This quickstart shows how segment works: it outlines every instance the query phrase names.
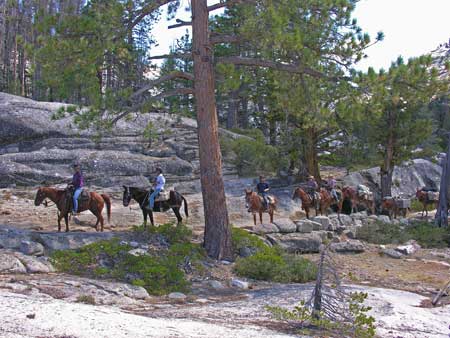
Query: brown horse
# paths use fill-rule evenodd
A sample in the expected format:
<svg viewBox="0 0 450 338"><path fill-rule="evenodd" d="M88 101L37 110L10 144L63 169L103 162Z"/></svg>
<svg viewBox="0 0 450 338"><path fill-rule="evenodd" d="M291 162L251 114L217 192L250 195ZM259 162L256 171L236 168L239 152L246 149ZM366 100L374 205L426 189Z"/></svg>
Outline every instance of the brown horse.
<svg viewBox="0 0 450 338"><path fill-rule="evenodd" d="M58 207L58 232L61 232L61 219L64 218L66 226L66 232L70 231L68 226L69 215L72 211L72 193L67 189L58 189L47 187L40 187L37 191L34 204L38 206L47 198L51 200ZM89 192L89 199L85 201L80 201L78 211L81 212L89 210L97 217L97 221L95 225L96 231L99 231L98 225L101 224L101 231L104 231L104 220L102 214L104 204L106 204L108 221L110 221L111 213L111 201L108 195L94 192Z"/></svg>
<svg viewBox="0 0 450 338"><path fill-rule="evenodd" d="M310 208L314 208L316 216L318 215L319 203L316 202L318 201L313 201L313 200L308 193L303 190L303 189L299 187L294 190L294 192L292 198L292 200L299 199L301 200L302 209L306 212L306 216L309 220L309 212Z"/></svg>
<svg viewBox="0 0 450 338"><path fill-rule="evenodd" d="M416 197L418 200L418 201L422 203L423 206L422 215L423 218L424 214L425 211L425 217L428 217L428 205L430 205L434 206L435 209L437 209L438 201L434 201L429 199L428 194L429 193L420 189L417 189L416 192Z"/></svg>
<svg viewBox="0 0 450 338"><path fill-rule="evenodd" d="M337 205L337 213L340 214L342 209L342 198L339 200L335 200L337 199L333 196L332 196L331 192L324 188L321 188L319 193L320 195L320 211L321 215L325 214L327 217L329 208L333 205Z"/></svg>
<svg viewBox="0 0 450 338"><path fill-rule="evenodd" d="M269 213L270 218L270 222L273 223L273 216L276 209L277 199L271 195L269 198L268 208L265 208L263 198L256 193L251 190L246 189L245 194L246 206L247 210L253 214L254 222L255 227L256 225L256 213L259 213L260 222L262 225L262 213L265 212Z"/></svg>
<svg viewBox="0 0 450 338"><path fill-rule="evenodd" d="M363 205L366 209L370 210L372 215L376 214L375 213L375 203L373 199L370 199L363 196L359 196L359 195L356 189L352 187L347 186L342 189L342 200L346 199L350 201L351 205L351 213L359 211L357 209L358 205Z"/></svg>

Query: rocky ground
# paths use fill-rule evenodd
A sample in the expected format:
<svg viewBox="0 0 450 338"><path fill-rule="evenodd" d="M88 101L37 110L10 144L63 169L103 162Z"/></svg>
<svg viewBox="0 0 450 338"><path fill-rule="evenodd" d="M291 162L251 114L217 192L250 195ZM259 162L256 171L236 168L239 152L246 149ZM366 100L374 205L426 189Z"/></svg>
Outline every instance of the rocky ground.
<svg viewBox="0 0 450 338"><path fill-rule="evenodd" d="M111 337L140 336L171 337L229 336L233 337L296 336L295 330L285 323L275 321L264 308L265 304L292 306L302 297L306 297L312 286L306 285L274 285L269 283L250 281L250 290L233 286L232 264L213 263L207 276L201 279L193 279L192 294L167 297L149 296L144 289L117 282L96 280L55 273L45 256L49 250L75 248L99 240L117 236L128 241L131 227L142 222L137 204L127 208L121 206L120 191L107 190L113 197L113 222L104 233L96 233L92 227L94 218L87 214L81 217L81 225L71 224L71 233L56 233L55 207L35 207L32 202L34 192L30 189L14 190L1 190L2 201L0 208L0 252L0 297L2 306L9 309L2 320L0 335L8 337ZM369 304L373 305L380 337L444 337L448 335L449 305L431 308L431 299L450 278L450 249L420 249L413 253L394 258L382 252L388 249L395 251L396 246L381 247L352 239L356 227L376 220L362 213L351 216L341 215L341 223L335 215L315 218L311 221L303 219L298 207L285 198L273 224L253 227L252 218L243 207L243 197L238 195L241 187L228 190L232 222L264 236L269 240L283 246L289 251L303 253L312 260L318 260L318 250L325 238L332 240L343 281L369 292ZM201 240L201 195L193 194L188 196L191 213L188 223L194 230L197 240ZM172 213L158 215L155 220L160 224L174 219ZM289 196L289 188L282 188L277 193ZM441 304L449 303L448 297L444 297ZM113 324L107 325L111 318L115 318Z"/></svg>

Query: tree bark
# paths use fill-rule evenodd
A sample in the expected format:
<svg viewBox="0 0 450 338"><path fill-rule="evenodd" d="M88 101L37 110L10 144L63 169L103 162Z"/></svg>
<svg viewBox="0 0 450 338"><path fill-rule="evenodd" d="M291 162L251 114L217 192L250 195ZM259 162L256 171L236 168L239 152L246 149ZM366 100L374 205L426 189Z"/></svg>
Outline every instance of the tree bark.
<svg viewBox="0 0 450 338"><path fill-rule="evenodd" d="M192 0L191 6L192 10L193 43L194 83L195 101L198 129L200 168L200 175L203 199L205 222L204 245L209 256L216 259L232 259L231 230L228 216L222 172L222 162L219 141L214 85L214 75L212 55L212 47L209 41L207 0Z"/></svg>
<svg viewBox="0 0 450 338"><path fill-rule="evenodd" d="M321 179L317 150L317 131L313 128L308 128L307 133L305 148L305 155L306 165L309 175L314 176L317 182L320 183Z"/></svg>
<svg viewBox="0 0 450 338"><path fill-rule="evenodd" d="M394 162L394 138L393 131L391 131L388 137L387 144L385 150L384 158L384 162L380 169L380 173L381 177L380 176L381 190L381 197L383 198L387 196L392 196L392 179L394 167L393 160Z"/></svg>

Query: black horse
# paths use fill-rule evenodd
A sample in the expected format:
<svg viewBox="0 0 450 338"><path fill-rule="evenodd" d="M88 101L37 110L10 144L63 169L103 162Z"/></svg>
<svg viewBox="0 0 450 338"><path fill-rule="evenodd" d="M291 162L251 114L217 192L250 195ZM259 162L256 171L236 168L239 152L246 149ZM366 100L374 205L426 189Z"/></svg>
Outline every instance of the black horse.
<svg viewBox="0 0 450 338"><path fill-rule="evenodd" d="M123 197L123 204L126 208L129 204L132 198L133 199L138 202L140 206L143 213L144 221L144 227L148 226L147 225L147 215L151 216L150 217L151 224L154 225L153 212L146 208L149 204L149 197L153 190L148 190L140 188L135 187L123 186L124 190ZM179 225L183 221L180 213L180 209L183 202L184 202L184 211L187 218L188 216L188 205L186 199L179 193L171 189L169 200L165 201L155 201L153 211L156 212L165 212L171 208L174 212L177 219Z"/></svg>

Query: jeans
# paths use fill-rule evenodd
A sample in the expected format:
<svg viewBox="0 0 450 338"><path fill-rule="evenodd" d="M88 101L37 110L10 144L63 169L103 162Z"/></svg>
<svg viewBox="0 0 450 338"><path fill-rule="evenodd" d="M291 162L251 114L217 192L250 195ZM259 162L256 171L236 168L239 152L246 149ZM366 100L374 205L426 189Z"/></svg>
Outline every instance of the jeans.
<svg viewBox="0 0 450 338"><path fill-rule="evenodd" d="M266 207L267 209L268 205L268 195L265 191L264 193L260 193L260 194L263 198L264 207Z"/></svg>
<svg viewBox="0 0 450 338"><path fill-rule="evenodd" d="M335 189L331 189L331 194L333 198L337 201L339 200L338 194L337 193Z"/></svg>
<svg viewBox="0 0 450 338"><path fill-rule="evenodd" d="M149 200L149 206L152 211L154 207L154 205L155 199L161 191L161 189L155 189L153 193L151 195L150 193Z"/></svg>
<svg viewBox="0 0 450 338"><path fill-rule="evenodd" d="M82 188L79 188L75 190L73 196L73 213L77 213L78 211L78 199L82 191Z"/></svg>

